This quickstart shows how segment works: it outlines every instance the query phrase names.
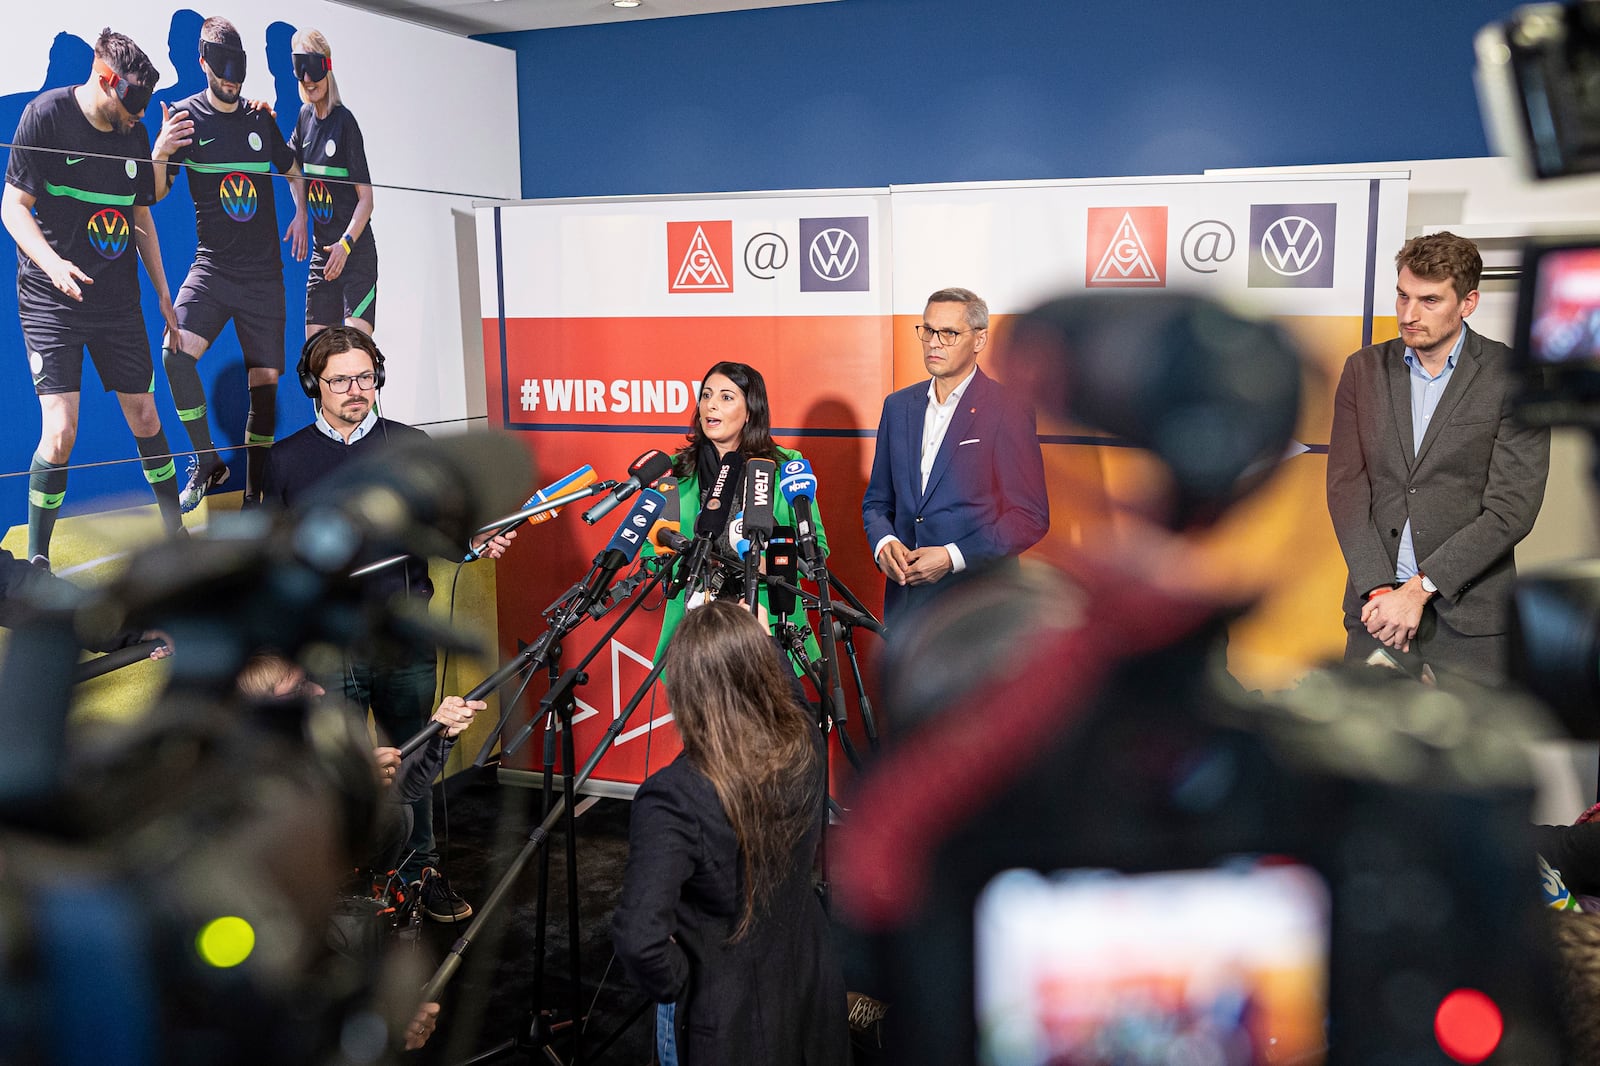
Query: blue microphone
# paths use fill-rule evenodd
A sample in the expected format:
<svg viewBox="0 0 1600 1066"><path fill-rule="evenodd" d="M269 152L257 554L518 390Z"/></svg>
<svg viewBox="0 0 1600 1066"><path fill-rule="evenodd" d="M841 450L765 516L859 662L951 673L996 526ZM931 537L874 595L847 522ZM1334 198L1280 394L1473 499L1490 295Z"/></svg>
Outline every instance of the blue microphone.
<svg viewBox="0 0 1600 1066"><path fill-rule="evenodd" d="M784 463L779 488L794 513L797 539L802 557L808 565L815 562L818 546L812 512L816 491L816 479L809 462L803 458L797 458Z"/></svg>

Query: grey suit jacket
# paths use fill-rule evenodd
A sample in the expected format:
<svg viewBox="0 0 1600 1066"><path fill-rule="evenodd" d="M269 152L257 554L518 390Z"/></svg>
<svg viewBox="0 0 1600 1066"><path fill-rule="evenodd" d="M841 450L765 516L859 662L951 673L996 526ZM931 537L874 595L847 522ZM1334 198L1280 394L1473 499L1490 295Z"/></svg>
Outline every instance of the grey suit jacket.
<svg viewBox="0 0 1600 1066"><path fill-rule="evenodd" d="M1440 589L1434 604L1441 620L1465 635L1506 633L1510 589L1516 575L1512 549L1530 531L1542 502L1549 458L1549 430L1524 428L1513 421L1509 411L1519 384L1511 367L1509 349L1466 328L1466 336L1458 362L1421 443L1413 455L1409 371L1404 361L1405 344L1398 339L1359 350L1347 359L1337 391L1328 462L1327 489L1329 512L1350 574L1343 602L1347 619L1358 620L1364 592L1393 582L1402 529L1409 518L1419 567Z"/></svg>

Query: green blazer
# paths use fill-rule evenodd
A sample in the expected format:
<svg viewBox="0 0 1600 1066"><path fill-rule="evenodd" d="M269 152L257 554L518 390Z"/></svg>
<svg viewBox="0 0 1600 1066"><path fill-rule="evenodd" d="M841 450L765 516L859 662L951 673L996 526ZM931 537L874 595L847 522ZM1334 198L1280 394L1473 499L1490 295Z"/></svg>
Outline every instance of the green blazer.
<svg viewBox="0 0 1600 1066"><path fill-rule="evenodd" d="M699 513L700 493L697 473L692 471L679 480L680 527L686 535L691 534ZM685 611L685 593L681 589L678 594L667 601L663 611L661 635L655 657L658 662ZM784 496L777 492L774 502L775 524L793 526L795 521L793 510ZM814 510L813 517L820 551L827 553L827 542L820 514ZM803 457L800 452L779 447L778 452L780 473L783 463ZM803 608L798 601L788 620L798 626L808 621ZM806 640L807 653L815 662L820 656L820 648L814 636ZM767 606L767 591L764 585L758 590L762 606ZM653 554L653 548L647 544L644 550Z"/></svg>

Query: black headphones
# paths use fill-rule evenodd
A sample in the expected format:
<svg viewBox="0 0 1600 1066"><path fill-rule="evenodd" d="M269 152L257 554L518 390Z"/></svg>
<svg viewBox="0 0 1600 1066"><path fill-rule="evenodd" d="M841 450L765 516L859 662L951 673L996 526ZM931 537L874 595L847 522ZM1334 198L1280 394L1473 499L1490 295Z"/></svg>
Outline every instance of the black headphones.
<svg viewBox="0 0 1600 1066"><path fill-rule="evenodd" d="M303 346L296 368L296 372L301 388L308 398L315 400L320 398L319 380L310 367L310 355L313 347L319 340L332 331L345 331L349 334L357 334L362 332L352 327L340 325L327 327L310 337ZM374 342L367 338L372 347L376 389L382 389L385 384L385 358ZM346 346L339 350L367 350L358 343L351 343L346 335Z"/></svg>

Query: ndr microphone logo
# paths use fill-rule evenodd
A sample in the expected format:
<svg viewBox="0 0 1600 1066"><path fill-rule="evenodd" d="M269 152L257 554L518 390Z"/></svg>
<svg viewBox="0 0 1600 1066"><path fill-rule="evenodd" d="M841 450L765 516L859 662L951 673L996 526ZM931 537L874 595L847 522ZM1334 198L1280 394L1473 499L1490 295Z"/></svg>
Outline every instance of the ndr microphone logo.
<svg viewBox="0 0 1600 1066"><path fill-rule="evenodd" d="M715 292L732 292L732 224L730 220L667 223L668 293Z"/></svg>
<svg viewBox="0 0 1600 1066"><path fill-rule="evenodd" d="M1166 281L1168 207L1089 208L1087 222L1086 287L1165 287Z"/></svg>

